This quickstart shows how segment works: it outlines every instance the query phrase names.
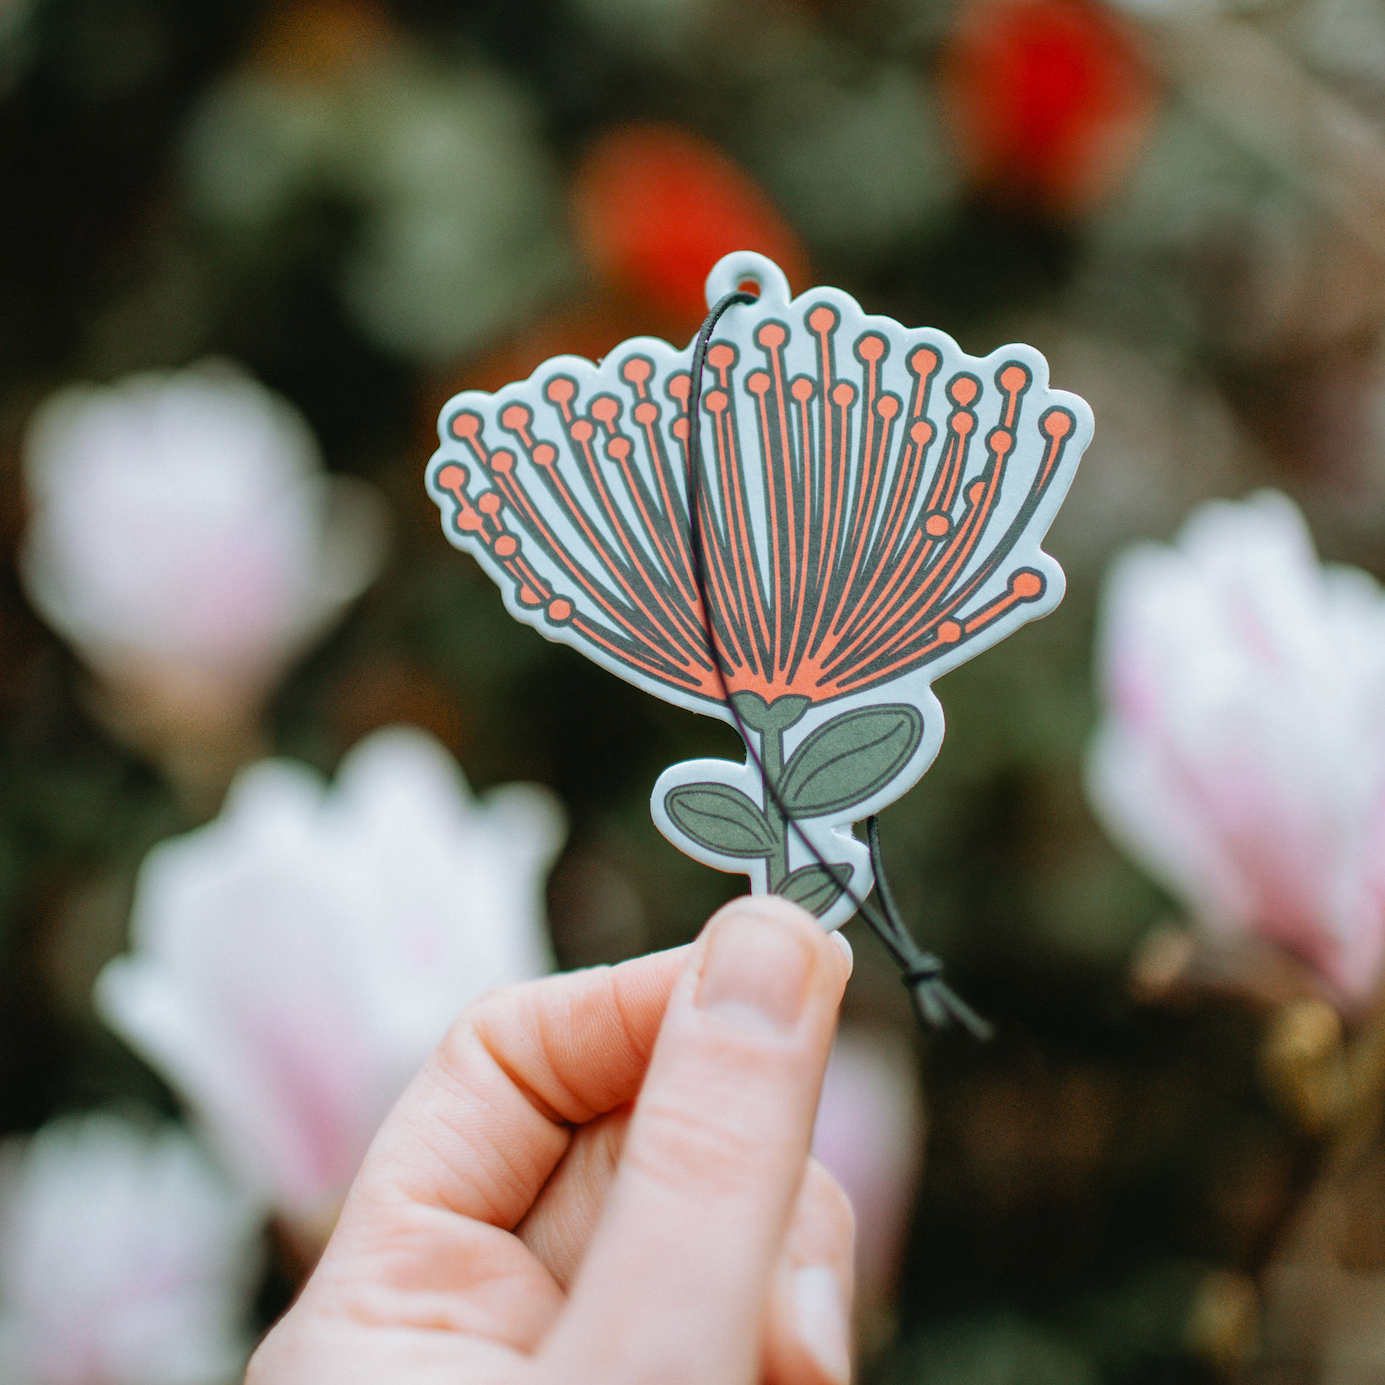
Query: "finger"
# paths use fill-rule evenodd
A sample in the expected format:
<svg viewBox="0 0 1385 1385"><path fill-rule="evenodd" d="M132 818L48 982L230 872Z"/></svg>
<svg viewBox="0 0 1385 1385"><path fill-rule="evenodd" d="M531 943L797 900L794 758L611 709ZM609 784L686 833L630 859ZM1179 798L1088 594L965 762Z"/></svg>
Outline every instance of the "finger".
<svg viewBox="0 0 1385 1385"><path fill-rule="evenodd" d="M615 1176L632 1108L624 1105L576 1131L571 1146L535 1202L533 1208L516 1229L516 1235L547 1268L558 1285L566 1290L574 1279L598 1223Z"/></svg>
<svg viewBox="0 0 1385 1385"><path fill-rule="evenodd" d="M771 1278L805 1166L817 1098L849 964L807 912L778 898L756 898L732 903L710 922L673 990L605 1211L575 1282L567 1309L545 1348L577 1379L748 1382L758 1374Z"/></svg>
<svg viewBox="0 0 1385 1385"><path fill-rule="evenodd" d="M689 950L679 950L500 990L482 999L460 1019L383 1123L361 1169L311 1288L348 1310L441 1326L528 1347L547 1329L562 1300L561 1291L537 1260L509 1232L523 1217L572 1141L571 1128L629 1101L640 1087L671 987Z"/></svg>
<svg viewBox="0 0 1385 1385"><path fill-rule="evenodd" d="M425 1065L377 1134L346 1206L347 1211L392 1193L510 1230L523 1217L570 1143L572 1129L632 1099L642 1082L670 991L689 954L686 948L494 991L466 1011Z"/></svg>
<svg viewBox="0 0 1385 1385"><path fill-rule="evenodd" d="M844 1385L850 1376L850 1328L853 1281L854 1216L848 1197L819 1161L809 1158L776 1269L765 1355L765 1385ZM582 1129L517 1234L550 1271L558 1285L566 1289L575 1277L613 1182L629 1118L629 1108L620 1108Z"/></svg>
<svg viewBox="0 0 1385 1385"><path fill-rule="evenodd" d="M848 1385L851 1371L851 1307L853 1292L854 1217L849 1199L830 1173L817 1160L809 1158L790 1227L775 1273L765 1355L765 1385Z"/></svg>

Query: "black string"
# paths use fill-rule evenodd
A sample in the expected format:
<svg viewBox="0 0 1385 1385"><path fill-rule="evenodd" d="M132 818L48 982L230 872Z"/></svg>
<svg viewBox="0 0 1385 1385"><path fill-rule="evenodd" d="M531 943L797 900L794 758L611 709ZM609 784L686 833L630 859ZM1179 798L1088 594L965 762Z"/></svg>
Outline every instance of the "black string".
<svg viewBox="0 0 1385 1385"><path fill-rule="evenodd" d="M820 867L853 904L899 966L920 1021L939 1029L954 1020L980 1041L992 1037L992 1027L945 984L941 959L919 947L902 921L886 881L880 847L878 818L872 814L866 821L869 850L880 909L879 914L851 889L850 884L824 857L788 809L766 772L751 732L736 708L711 623L699 511L703 470L699 411L705 361L712 333L721 316L733 305L756 303L755 295L737 289L723 296L710 310L697 336L692 360L688 447L688 500L692 572L701 603L702 622L710 653L728 711L776 809Z"/></svg>

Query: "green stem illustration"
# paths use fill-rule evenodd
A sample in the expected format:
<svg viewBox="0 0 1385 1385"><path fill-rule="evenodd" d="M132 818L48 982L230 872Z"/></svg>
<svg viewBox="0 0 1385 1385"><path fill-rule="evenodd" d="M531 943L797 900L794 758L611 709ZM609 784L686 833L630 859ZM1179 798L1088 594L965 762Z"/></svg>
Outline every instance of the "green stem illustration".
<svg viewBox="0 0 1385 1385"><path fill-rule="evenodd" d="M784 770L784 732L800 720L811 704L808 698L792 695L779 697L770 704L754 692L741 692L734 695L735 708L745 726L759 735L759 756L766 786L763 793L762 811L777 844L766 856L768 887L771 892L779 892L789 874L789 825L779 806L779 795L770 792L769 785L779 786Z"/></svg>
<svg viewBox="0 0 1385 1385"><path fill-rule="evenodd" d="M763 811L775 834L778 843L774 851L767 859L768 887L771 892L778 892L788 872L788 823L779 810L774 795L765 787ZM774 726L760 732L760 755L766 781L777 786L783 767L783 747L784 731Z"/></svg>

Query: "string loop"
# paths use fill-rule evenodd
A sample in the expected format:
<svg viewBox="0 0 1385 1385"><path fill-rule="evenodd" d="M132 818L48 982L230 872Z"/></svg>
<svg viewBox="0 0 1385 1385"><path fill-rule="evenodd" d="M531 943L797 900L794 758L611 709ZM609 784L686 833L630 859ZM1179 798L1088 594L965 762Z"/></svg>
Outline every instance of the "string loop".
<svg viewBox="0 0 1385 1385"><path fill-rule="evenodd" d="M724 295L711 309L696 338L692 361L688 445L688 501L692 571L700 601L702 621L710 654L728 710L775 808L816 862L848 898L897 963L920 1021L939 1029L955 1021L980 1041L992 1037L992 1027L952 990L942 978L943 964L936 955L923 951L911 936L897 909L884 872L877 817L872 814L866 821L870 858L876 882L879 912L851 889L849 879L843 879L837 868L826 860L787 807L764 766L752 734L736 708L713 630L709 597L705 579L700 513L703 468L699 409L706 358L712 332L723 314L736 304L754 304L755 296L737 289Z"/></svg>

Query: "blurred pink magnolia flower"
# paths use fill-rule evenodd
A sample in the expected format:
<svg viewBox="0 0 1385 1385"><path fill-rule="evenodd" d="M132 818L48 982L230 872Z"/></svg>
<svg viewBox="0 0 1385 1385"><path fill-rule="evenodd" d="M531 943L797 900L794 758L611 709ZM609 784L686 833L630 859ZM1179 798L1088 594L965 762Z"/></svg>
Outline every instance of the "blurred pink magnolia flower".
<svg viewBox="0 0 1385 1385"><path fill-rule="evenodd" d="M916 1061L909 1046L896 1037L855 1026L844 1026L835 1040L822 1091L813 1138L813 1153L837 1179L851 1201L856 1217L856 1262L859 1296L877 1309L887 1299L896 1277L924 1159L926 1130Z"/></svg>
<svg viewBox="0 0 1385 1385"><path fill-rule="evenodd" d="M1385 602L1376 583L1359 569L1319 565L1307 527L1294 504L1278 493L1261 492L1240 503L1213 502L1194 512L1174 546L1142 545L1126 553L1109 577L1099 635L1099 679L1107 710L1088 757L1089 797L1108 830L1204 924L1222 933L1255 934L1292 952L1326 978L1349 1004L1366 1000L1376 984L1385 951Z"/></svg>
<svg viewBox="0 0 1385 1385"><path fill-rule="evenodd" d="M151 1130L106 1112L54 1122L29 1140L12 1142L0 1152L0 1381L5 1385L228 1385L240 1376L250 1344L245 1331L259 1260L259 1216L250 1201L228 1189L193 1143L176 1127Z"/></svg>
<svg viewBox="0 0 1385 1385"><path fill-rule="evenodd" d="M103 686L106 720L144 748L163 738L225 739L228 726L252 716L291 660L327 629L375 575L384 554L384 512L379 495L362 480L325 475L309 426L289 403L228 364L212 362L180 373L136 375L111 387L73 386L49 398L30 420L25 468L32 511L19 568L34 607L76 648Z"/></svg>
<svg viewBox="0 0 1385 1385"><path fill-rule="evenodd" d="M369 736L347 755L330 790L309 768L289 761L265 761L240 772L217 821L155 847L141 868L132 918L133 952L106 965L95 994L103 1017L184 1095L233 1179L280 1213L307 1249L321 1241L382 1117L460 1010L485 989L539 975L552 967L544 926L543 881L563 837L561 811L548 791L523 784L501 788L476 801L447 750L421 731L392 727Z"/></svg>

